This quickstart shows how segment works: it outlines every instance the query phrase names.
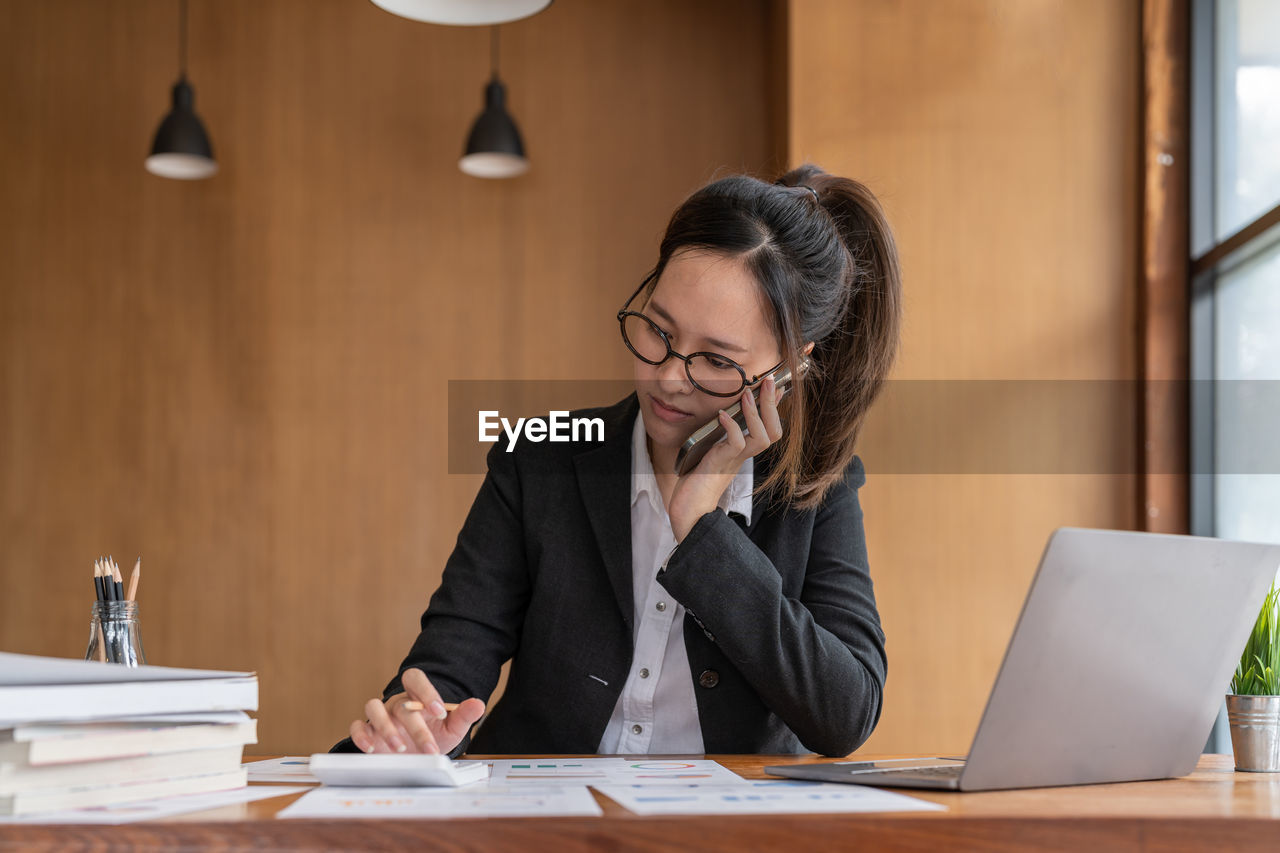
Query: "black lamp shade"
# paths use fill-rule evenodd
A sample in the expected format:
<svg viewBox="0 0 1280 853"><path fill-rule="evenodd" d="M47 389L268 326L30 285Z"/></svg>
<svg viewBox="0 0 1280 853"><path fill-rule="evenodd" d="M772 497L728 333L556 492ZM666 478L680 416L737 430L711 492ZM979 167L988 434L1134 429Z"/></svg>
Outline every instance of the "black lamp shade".
<svg viewBox="0 0 1280 853"><path fill-rule="evenodd" d="M146 161L146 170L163 177L191 180L210 177L218 171L208 136L201 121L194 111L194 91L183 77L173 87L171 111L164 117L156 133L150 155Z"/></svg>
<svg viewBox="0 0 1280 853"><path fill-rule="evenodd" d="M519 130L505 107L505 87L496 77L487 84L485 92L485 108L473 125L466 143L464 154L459 163L462 171L475 177L498 178L515 177L527 171L529 167Z"/></svg>

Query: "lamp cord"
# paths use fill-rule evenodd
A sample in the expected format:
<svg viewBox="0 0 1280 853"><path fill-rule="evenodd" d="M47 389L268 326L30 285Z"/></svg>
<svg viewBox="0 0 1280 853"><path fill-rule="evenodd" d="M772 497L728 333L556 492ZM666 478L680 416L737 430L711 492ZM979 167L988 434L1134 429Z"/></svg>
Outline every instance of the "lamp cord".
<svg viewBox="0 0 1280 853"><path fill-rule="evenodd" d="M186 76L187 56L187 0L180 0L179 43L180 41L180 78L184 80Z"/></svg>
<svg viewBox="0 0 1280 853"><path fill-rule="evenodd" d="M495 24L491 30L491 70L492 78L496 80L498 77L499 36L499 27Z"/></svg>

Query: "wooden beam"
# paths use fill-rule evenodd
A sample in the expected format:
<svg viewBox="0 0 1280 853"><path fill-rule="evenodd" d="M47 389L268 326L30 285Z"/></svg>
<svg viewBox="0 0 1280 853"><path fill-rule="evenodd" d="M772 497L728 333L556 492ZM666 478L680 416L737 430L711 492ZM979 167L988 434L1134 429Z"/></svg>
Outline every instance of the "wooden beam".
<svg viewBox="0 0 1280 853"><path fill-rule="evenodd" d="M1247 244L1276 226L1280 226L1280 204L1267 211L1194 260L1191 267L1191 276L1197 276L1201 273L1217 266Z"/></svg>
<svg viewBox="0 0 1280 853"><path fill-rule="evenodd" d="M1144 392L1139 408L1140 516L1145 530L1183 534L1189 531L1189 409L1188 396L1189 358L1189 106L1190 15L1188 0L1144 0L1142 6L1144 101L1144 171L1143 262L1139 293L1139 361Z"/></svg>

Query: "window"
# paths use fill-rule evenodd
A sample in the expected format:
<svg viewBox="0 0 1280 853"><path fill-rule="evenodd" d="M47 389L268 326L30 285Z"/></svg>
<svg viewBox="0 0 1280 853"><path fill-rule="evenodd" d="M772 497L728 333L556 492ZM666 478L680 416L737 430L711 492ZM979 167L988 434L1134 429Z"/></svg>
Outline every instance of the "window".
<svg viewBox="0 0 1280 853"><path fill-rule="evenodd" d="M1215 240L1224 240L1280 203L1280 4L1272 0L1217 0L1214 18L1214 172Z"/></svg>
<svg viewBox="0 0 1280 853"><path fill-rule="evenodd" d="M1192 6L1192 143L1191 244L1193 248L1192 354L1193 532L1227 538L1280 542L1280 347L1280 4L1272 0L1201 0Z"/></svg>
<svg viewBox="0 0 1280 853"><path fill-rule="evenodd" d="M1280 542L1280 3L1273 0L1193 0L1191 28L1191 366L1191 532L1231 539ZM1205 750L1229 754L1231 747L1224 705Z"/></svg>

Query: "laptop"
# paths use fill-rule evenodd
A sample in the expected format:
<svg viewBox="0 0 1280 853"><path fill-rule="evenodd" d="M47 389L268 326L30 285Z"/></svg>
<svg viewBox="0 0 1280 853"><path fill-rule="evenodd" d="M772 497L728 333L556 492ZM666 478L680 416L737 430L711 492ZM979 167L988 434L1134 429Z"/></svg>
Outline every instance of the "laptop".
<svg viewBox="0 0 1280 853"><path fill-rule="evenodd" d="M1264 598L1280 567L1280 546L1187 536L1060 527L1050 536L966 759L946 758L766 766L767 773L791 778L882 786L973 791L1161 779L1188 775L1196 765Z"/></svg>

